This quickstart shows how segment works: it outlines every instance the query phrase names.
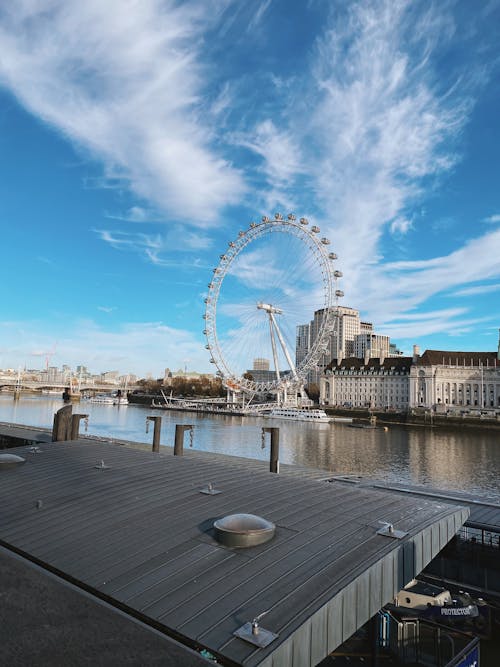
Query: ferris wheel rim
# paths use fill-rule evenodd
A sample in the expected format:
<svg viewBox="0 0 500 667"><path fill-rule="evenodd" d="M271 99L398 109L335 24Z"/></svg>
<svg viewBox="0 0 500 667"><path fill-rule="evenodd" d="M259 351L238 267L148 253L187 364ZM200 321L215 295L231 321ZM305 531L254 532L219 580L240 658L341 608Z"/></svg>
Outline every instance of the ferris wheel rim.
<svg viewBox="0 0 500 667"><path fill-rule="evenodd" d="M285 387L297 386L303 384L306 375L317 363L322 353L326 352L328 336L333 328L333 311L335 303L343 293L335 288L337 279L342 276L341 272L333 269L333 261L337 259L337 254L326 251L330 242L327 238L319 236L320 229L314 225L309 228L307 219L301 217L299 222L292 213L285 218L278 213L272 219L265 215L259 223L251 222L247 230L239 232L237 238L229 242L227 251L220 255L220 262L213 271L213 276L208 286L208 293L205 299L206 308L203 316L205 320L206 349L210 350L210 361L218 368L217 373L227 387L256 393L276 391ZM256 240L277 231L289 233L307 243L309 250L313 251L319 266L323 283L324 307L324 314L315 339L308 353L296 368L296 377L285 375L278 380L258 381L244 377L244 373L236 373L222 351L217 332L217 306L223 282L233 262L247 246Z"/></svg>

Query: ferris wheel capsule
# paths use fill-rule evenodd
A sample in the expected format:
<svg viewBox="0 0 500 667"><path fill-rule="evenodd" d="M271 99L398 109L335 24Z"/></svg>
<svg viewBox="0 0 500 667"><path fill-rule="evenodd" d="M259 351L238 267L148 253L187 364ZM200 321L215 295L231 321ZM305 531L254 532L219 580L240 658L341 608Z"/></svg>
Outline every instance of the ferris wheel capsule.
<svg viewBox="0 0 500 667"><path fill-rule="evenodd" d="M321 243L325 244L323 245L328 245L330 244L330 240L328 238L324 237L322 238L321 239Z"/></svg>
<svg viewBox="0 0 500 667"><path fill-rule="evenodd" d="M262 218L262 222L265 223L271 222L270 221L270 220L268 216L263 216Z"/></svg>
<svg viewBox="0 0 500 667"><path fill-rule="evenodd" d="M296 220L296 216L294 214L290 213L287 215L287 219L290 221L294 221Z"/></svg>
<svg viewBox="0 0 500 667"><path fill-rule="evenodd" d="M278 212L279 213L275 213L275 220L279 221L283 220L283 218L282 214Z"/></svg>
<svg viewBox="0 0 500 667"><path fill-rule="evenodd" d="M308 225L308 220L306 218L302 217L300 219L300 224L305 225L303 226Z"/></svg>
<svg viewBox="0 0 500 667"><path fill-rule="evenodd" d="M335 296L341 298L339 297L344 297L344 292L341 290L336 290L335 292Z"/></svg>
<svg viewBox="0 0 500 667"><path fill-rule="evenodd" d="M317 226L315 225L311 227L311 232L315 233L319 233L320 232L320 228Z"/></svg>
<svg viewBox="0 0 500 667"><path fill-rule="evenodd" d="M335 278L339 278L343 277L343 275L342 271L336 270L335 270L333 275L334 275Z"/></svg>
<svg viewBox="0 0 500 667"><path fill-rule="evenodd" d="M338 259L338 255L334 252L332 252L328 254L329 259L334 260Z"/></svg>

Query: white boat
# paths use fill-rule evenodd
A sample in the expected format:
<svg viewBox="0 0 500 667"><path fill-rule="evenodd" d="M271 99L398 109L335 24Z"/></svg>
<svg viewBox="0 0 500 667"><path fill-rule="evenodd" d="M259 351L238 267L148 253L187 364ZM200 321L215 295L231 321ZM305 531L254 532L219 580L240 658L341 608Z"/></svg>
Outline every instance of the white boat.
<svg viewBox="0 0 500 667"><path fill-rule="evenodd" d="M128 405L128 400L126 395L122 395L117 392L113 393L103 394L98 394L90 398L89 401L93 403L113 405Z"/></svg>
<svg viewBox="0 0 500 667"><path fill-rule="evenodd" d="M331 419L325 412L324 410L316 409L286 408L273 408L270 412L262 415L263 417L300 421L304 421L314 423L330 423Z"/></svg>

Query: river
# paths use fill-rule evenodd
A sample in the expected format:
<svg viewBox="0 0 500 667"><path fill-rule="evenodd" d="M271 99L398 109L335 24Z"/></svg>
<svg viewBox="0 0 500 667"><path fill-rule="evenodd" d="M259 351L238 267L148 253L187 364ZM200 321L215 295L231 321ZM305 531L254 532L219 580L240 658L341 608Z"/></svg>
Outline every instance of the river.
<svg viewBox="0 0 500 667"><path fill-rule="evenodd" d="M345 424L311 424L259 418L154 410L138 405L119 406L103 405L83 401L74 405L73 412L89 414L88 434L119 440L152 443L152 428L146 434L146 416L162 416L161 444L173 445L176 424L193 424L193 448L255 459L267 459L269 455L268 435L262 450L262 427L277 426L280 430L280 462L320 468L335 474L359 475L391 483L415 484L445 490L463 491L479 495L496 502L500 502L500 430L490 430L390 425L387 431L352 428ZM60 397L23 395L16 402L10 394L0 394L0 422L51 428L54 414L63 404ZM185 446L189 446L189 434L186 434Z"/></svg>

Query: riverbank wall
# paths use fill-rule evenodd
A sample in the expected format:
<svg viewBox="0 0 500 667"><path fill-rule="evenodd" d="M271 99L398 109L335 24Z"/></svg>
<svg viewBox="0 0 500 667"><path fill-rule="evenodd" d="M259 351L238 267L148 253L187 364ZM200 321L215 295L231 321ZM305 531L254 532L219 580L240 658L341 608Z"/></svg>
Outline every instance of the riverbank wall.
<svg viewBox="0 0 500 667"><path fill-rule="evenodd" d="M323 408L327 414L336 417L344 417L362 421L369 421L372 416L377 418L377 423L384 424L396 424L412 426L443 427L452 427L480 429L494 429L500 431L500 419L480 414L432 413L428 411L413 410L404 412L357 409L333 408L327 406Z"/></svg>

